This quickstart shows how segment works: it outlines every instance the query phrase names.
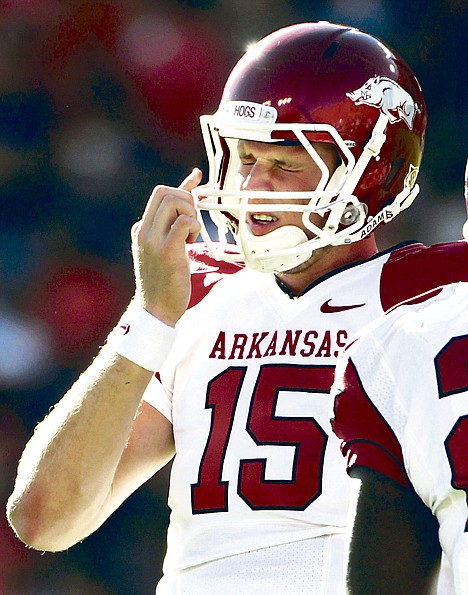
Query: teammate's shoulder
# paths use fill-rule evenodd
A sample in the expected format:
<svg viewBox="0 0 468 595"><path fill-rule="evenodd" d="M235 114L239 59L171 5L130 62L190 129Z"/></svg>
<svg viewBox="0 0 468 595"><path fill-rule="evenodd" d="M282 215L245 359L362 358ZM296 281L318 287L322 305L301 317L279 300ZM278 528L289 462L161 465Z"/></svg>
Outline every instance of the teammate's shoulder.
<svg viewBox="0 0 468 595"><path fill-rule="evenodd" d="M403 245L391 251L388 258L383 267L380 282L380 291L382 306L385 311L403 301L424 293L440 286L461 281L468 281L468 243L464 240L438 244L430 246L416 243Z"/></svg>
<svg viewBox="0 0 468 595"><path fill-rule="evenodd" d="M395 263L418 260L424 260L436 257L439 258L465 258L468 254L468 241L460 240L427 246L421 243L411 242L404 243L390 250L390 256L389 261Z"/></svg>
<svg viewBox="0 0 468 595"><path fill-rule="evenodd" d="M415 333L412 324L420 329L426 329L429 334L434 327L441 335L455 324L464 325L468 330L468 312L466 306L468 302L468 282L458 282L438 287L403 302L386 312L383 319L388 321L386 326L395 325L395 321L403 321L402 326L406 327L410 333ZM423 336L426 331L419 330L419 334Z"/></svg>
<svg viewBox="0 0 468 595"><path fill-rule="evenodd" d="M439 334L443 333L444 328L450 328L455 321L465 320L465 326L468 325L468 317L466 313L466 304L468 300L468 282L459 282L435 288L397 304L381 316L361 328L345 350L349 353L358 351L372 342L371 351L378 351L376 346L380 345L382 355L393 351L414 350L416 343L424 346L425 337L436 329Z"/></svg>
<svg viewBox="0 0 468 595"><path fill-rule="evenodd" d="M192 307L202 300L219 281L226 277L238 272L244 268L241 264L233 262L228 262L215 259L204 242L196 242L187 246L187 251L190 261L191 280L192 290L189 307Z"/></svg>

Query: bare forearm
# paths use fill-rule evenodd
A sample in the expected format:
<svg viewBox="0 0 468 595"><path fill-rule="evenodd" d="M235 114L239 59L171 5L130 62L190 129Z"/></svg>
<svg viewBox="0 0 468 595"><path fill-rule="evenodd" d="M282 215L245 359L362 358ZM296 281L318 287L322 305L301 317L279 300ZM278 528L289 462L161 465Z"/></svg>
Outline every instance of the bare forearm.
<svg viewBox="0 0 468 595"><path fill-rule="evenodd" d="M108 343L90 367L39 426L25 449L19 466L16 485L8 504L8 518L22 540L37 549L54 550L66 549L99 527L123 500L173 456L174 444L171 423L148 404L142 405L136 414L144 391L153 375L145 369L157 370L164 360L174 337L173 328L188 306L190 294L190 278L186 242L195 239L200 228L191 191L201 181L201 171L195 170L176 188L156 186L147 204L141 220L132 227L132 243L136 288L134 300L124 316L133 315L132 323L118 325L108 338ZM127 359L112 352L109 346L126 355Z"/></svg>
<svg viewBox="0 0 468 595"><path fill-rule="evenodd" d="M139 402L152 374L105 348L90 367L37 428L21 457L15 489L9 501L10 522L26 542L39 549L64 549L93 531L108 515L107 508L116 508L110 501L114 475L122 455Z"/></svg>

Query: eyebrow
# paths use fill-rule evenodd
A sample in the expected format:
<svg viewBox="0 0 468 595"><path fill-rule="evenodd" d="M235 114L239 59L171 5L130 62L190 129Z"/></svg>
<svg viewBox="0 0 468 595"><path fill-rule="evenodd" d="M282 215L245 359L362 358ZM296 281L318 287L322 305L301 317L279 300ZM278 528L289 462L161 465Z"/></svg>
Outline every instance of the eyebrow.
<svg viewBox="0 0 468 595"><path fill-rule="evenodd" d="M246 159L250 158L255 159L255 155L250 151L245 150L245 145L239 143L238 148L238 155L240 159ZM273 157L274 158L270 158L275 164L282 165L294 165L294 161L290 159L277 158Z"/></svg>
<svg viewBox="0 0 468 595"><path fill-rule="evenodd" d="M254 157L252 152L251 151L247 151L245 147L245 142L241 141L240 140L237 144L237 148L238 156L241 158L247 158Z"/></svg>
<svg viewBox="0 0 468 595"><path fill-rule="evenodd" d="M248 158L253 157L253 154L250 152L248 152L238 147L238 156L241 158Z"/></svg>

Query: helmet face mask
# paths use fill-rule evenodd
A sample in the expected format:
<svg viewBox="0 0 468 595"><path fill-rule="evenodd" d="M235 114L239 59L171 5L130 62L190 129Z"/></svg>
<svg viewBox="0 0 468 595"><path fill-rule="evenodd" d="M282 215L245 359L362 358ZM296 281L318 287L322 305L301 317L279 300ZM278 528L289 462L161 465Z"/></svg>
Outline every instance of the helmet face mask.
<svg viewBox="0 0 468 595"><path fill-rule="evenodd" d="M219 109L213 116L201 116L201 125L209 162L209 179L206 185L195 189L204 239L216 258L243 261L253 268L266 272L290 270L309 259L315 249L361 240L381 223L389 221L412 202L418 191L415 182L422 151L425 125L424 103L416 79L401 59L372 37L353 29L327 23L302 23L277 31L259 42L241 58L228 79ZM302 145L321 174L316 187L306 192L255 191L242 189L241 164L237 148L240 140L286 145ZM247 225L248 213L301 212L304 230L291 226L260 236L251 233ZM315 148L317 142L332 144L340 158L338 167L331 172ZM320 215L323 224L320 228L309 220L312 213ZM208 211L212 224L200 214ZM229 243L229 231L233 234L235 244ZM218 238L211 236L215 227Z"/></svg>

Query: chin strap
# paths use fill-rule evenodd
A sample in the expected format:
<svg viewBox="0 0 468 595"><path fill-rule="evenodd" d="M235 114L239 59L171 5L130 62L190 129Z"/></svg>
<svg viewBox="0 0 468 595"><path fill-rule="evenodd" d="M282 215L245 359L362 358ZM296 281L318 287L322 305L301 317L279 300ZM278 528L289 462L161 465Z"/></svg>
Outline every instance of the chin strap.
<svg viewBox="0 0 468 595"><path fill-rule="evenodd" d="M344 196L342 197L352 196L369 162L372 158L379 159L379 153L386 139L386 135L384 133L388 123L389 119L385 114L380 113L370 139L366 144L361 155L355 165L350 176L344 185L338 197Z"/></svg>

